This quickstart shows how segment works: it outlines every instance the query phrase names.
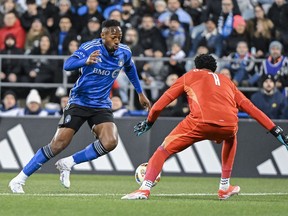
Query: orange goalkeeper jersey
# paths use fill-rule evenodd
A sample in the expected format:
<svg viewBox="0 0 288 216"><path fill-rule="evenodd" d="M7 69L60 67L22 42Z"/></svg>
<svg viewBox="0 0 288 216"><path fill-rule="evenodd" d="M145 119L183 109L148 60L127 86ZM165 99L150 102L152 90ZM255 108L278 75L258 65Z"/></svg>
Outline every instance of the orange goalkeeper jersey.
<svg viewBox="0 0 288 216"><path fill-rule="evenodd" d="M270 131L275 125L266 115L252 104L250 100L243 95L237 88L231 80L224 75L214 73L204 69L193 69L185 74L176 81L159 99L153 106L149 113L148 118L148 122L154 122L157 118L162 110L171 102L185 92L188 100L190 110L189 117L197 122L210 123L222 126L235 126L238 122L238 108L239 108L246 112L255 119L263 126Z"/></svg>

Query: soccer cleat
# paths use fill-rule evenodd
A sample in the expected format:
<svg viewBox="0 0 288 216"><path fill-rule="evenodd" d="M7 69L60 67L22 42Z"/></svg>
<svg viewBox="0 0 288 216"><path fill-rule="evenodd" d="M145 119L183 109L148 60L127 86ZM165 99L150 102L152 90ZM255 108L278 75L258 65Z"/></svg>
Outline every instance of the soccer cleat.
<svg viewBox="0 0 288 216"><path fill-rule="evenodd" d="M69 187L70 189L70 176L71 166L69 166L69 165L65 160L65 158L59 160L55 163L56 167L60 172L60 179L61 183L64 187L68 189Z"/></svg>
<svg viewBox="0 0 288 216"><path fill-rule="evenodd" d="M150 190L137 190L133 192L122 197L121 199L124 200L130 200L145 199L147 200L148 199L150 194Z"/></svg>
<svg viewBox="0 0 288 216"><path fill-rule="evenodd" d="M228 189L224 191L224 190L219 189L218 192L218 198L221 200L225 200L232 196L236 194L237 194L237 196L240 191L240 187L238 186L234 186L230 185Z"/></svg>
<svg viewBox="0 0 288 216"><path fill-rule="evenodd" d="M24 182L19 181L17 178L13 178L9 183L9 185L8 185L13 193L25 194L23 193L25 193L23 189L22 185L25 185Z"/></svg>

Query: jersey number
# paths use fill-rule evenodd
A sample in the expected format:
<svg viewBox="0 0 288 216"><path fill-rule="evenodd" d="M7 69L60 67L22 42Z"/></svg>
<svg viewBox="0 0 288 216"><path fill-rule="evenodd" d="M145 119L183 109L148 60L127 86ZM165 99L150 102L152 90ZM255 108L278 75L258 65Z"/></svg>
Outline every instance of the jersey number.
<svg viewBox="0 0 288 216"><path fill-rule="evenodd" d="M213 77L215 82L215 85L220 86L220 80L217 74L216 74L212 72L208 72L209 75L210 73Z"/></svg>

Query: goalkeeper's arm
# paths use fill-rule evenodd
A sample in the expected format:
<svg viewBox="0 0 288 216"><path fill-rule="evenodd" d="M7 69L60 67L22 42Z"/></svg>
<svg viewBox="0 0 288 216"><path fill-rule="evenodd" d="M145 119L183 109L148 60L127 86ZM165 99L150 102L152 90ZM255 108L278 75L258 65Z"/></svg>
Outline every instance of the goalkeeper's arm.
<svg viewBox="0 0 288 216"><path fill-rule="evenodd" d="M280 143L284 145L287 149L288 151L288 136L283 134L283 129L280 127L275 125L270 118L253 104L250 100L245 97L243 93L238 90L236 90L235 100L236 100L237 105L251 116L259 123L265 128L270 131L270 133L276 137Z"/></svg>

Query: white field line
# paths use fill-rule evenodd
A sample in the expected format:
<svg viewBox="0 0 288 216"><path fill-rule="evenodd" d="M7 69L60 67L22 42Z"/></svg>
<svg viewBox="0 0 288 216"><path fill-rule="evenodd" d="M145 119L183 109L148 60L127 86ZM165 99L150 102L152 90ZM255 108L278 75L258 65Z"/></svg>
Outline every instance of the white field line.
<svg viewBox="0 0 288 216"><path fill-rule="evenodd" d="M15 196L20 195L24 196L47 197L95 197L114 196L122 196L126 194L117 194L109 193L103 194L97 193L93 194L81 193L62 193L56 194L58 193L40 194L28 194L30 193L22 194L4 193L0 193L0 196ZM161 197L172 197L179 196L177 197L186 196L217 196L217 194L215 193L180 193L178 194L152 194L152 196ZM267 196L284 195L288 195L288 191L287 193L278 192L280 193L239 193L240 196Z"/></svg>

